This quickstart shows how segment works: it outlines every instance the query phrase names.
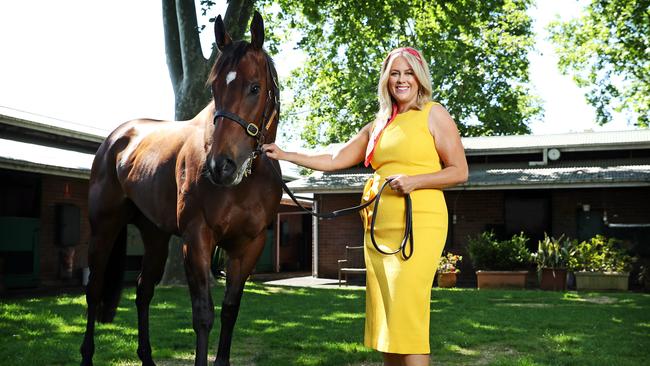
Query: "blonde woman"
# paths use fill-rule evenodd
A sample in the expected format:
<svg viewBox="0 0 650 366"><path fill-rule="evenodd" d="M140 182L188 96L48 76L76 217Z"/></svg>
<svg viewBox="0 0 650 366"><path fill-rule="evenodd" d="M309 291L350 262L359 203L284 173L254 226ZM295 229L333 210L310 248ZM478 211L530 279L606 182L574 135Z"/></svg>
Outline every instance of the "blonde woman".
<svg viewBox="0 0 650 366"><path fill-rule="evenodd" d="M284 151L274 144L263 145L263 149L272 159L285 160L314 170L331 171L350 167L362 162L375 168L374 176L365 184L362 200L367 201L375 195L384 181L389 180L391 191L385 191L381 197L381 211L375 221L375 240L390 251L398 247L404 233L404 194L410 194L412 201L414 247L412 256L408 260L400 255L383 255L371 244L369 230L372 206L362 212L365 230L365 258L367 270L366 297L365 345L382 352L385 366L413 366L428 365L430 357L429 336L431 285L447 235L447 210L442 189L467 181L468 172L467 162L456 125L444 106L431 101L432 90L428 67L420 53L409 46L391 51L383 62L378 86L379 110L374 121L368 124L335 154L307 154Z"/></svg>

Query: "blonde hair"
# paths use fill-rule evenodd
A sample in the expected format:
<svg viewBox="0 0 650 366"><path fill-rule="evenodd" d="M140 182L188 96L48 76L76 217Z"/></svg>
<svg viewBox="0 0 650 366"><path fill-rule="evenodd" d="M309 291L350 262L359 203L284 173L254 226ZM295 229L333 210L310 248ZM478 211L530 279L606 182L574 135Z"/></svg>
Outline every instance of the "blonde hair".
<svg viewBox="0 0 650 366"><path fill-rule="evenodd" d="M388 89L388 81L390 77L390 73L394 60L399 57L403 57L411 67L418 82L418 94L415 106L420 111L427 102L431 100L432 96L432 85L430 79L430 71L420 52L412 48L407 48L399 48L390 52L383 62L378 85L379 110L376 116L377 120L386 120L391 117L392 109L393 99Z"/></svg>

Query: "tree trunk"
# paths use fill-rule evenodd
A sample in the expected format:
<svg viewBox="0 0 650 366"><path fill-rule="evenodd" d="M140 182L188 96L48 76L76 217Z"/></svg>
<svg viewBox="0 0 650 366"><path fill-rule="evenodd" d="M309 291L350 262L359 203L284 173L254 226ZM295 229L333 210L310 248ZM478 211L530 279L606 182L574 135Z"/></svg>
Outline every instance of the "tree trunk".
<svg viewBox="0 0 650 366"><path fill-rule="evenodd" d="M202 52L197 24L196 9L194 0L162 0L166 57L169 73L175 96L175 120L182 120L191 119L203 109L210 99L210 90L205 84L211 67L217 57L217 48L213 47L210 58L206 60ZM229 0L224 20L227 29L233 40L241 39L248 25L255 0ZM169 253L162 282L164 284L186 284L181 248L182 240L172 239L169 243Z"/></svg>

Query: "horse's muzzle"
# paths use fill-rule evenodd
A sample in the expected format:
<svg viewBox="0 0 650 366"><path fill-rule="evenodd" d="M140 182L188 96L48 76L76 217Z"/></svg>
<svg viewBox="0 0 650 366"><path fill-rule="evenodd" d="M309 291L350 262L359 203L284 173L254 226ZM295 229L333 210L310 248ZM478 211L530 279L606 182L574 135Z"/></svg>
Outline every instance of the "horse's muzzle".
<svg viewBox="0 0 650 366"><path fill-rule="evenodd" d="M215 158L208 161L208 169L212 182L219 185L223 185L227 186L234 185L239 182L235 183L237 176L237 166L235 162L231 159L223 155L220 155Z"/></svg>

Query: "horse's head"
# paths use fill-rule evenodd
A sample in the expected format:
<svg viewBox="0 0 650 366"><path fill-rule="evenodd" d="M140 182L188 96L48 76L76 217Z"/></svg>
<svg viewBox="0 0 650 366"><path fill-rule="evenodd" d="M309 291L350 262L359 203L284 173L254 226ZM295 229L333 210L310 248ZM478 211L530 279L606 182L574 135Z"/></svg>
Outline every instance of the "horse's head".
<svg viewBox="0 0 650 366"><path fill-rule="evenodd" d="M215 22L216 43L220 53L211 72L209 81L215 105L214 126L211 138L211 143L206 160L206 166L209 178L214 184L229 186L237 185L251 170L253 162L262 143L274 141L279 115L279 94L274 66L271 59L263 49L264 35L264 27L262 18L259 13L255 12L251 26L251 42L239 41L233 42L227 32L220 15Z"/></svg>

